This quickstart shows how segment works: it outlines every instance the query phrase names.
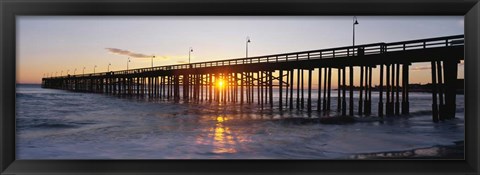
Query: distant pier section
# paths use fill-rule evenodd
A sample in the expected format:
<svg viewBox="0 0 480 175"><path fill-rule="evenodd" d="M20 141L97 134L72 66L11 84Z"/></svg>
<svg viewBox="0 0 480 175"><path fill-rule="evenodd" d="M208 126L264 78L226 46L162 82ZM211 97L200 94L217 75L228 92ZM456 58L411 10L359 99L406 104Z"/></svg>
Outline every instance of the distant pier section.
<svg viewBox="0 0 480 175"><path fill-rule="evenodd" d="M409 114L409 73L411 64L424 62L431 64L431 82L430 87L432 95L432 118L434 122L454 118L456 109L457 79L458 64L464 59L464 35L451 36L387 43L378 43L280 54L225 60L145 68L88 74L51 77L42 79L42 87L80 92L100 93L127 96L138 96L168 100L173 102L206 103L232 103L244 105L256 104L262 108L270 108L276 110L303 110L307 112L314 112L325 113L335 110L342 116L367 115L375 115L379 117ZM332 95L332 74L335 70L338 80L337 109L331 109ZM372 94L373 90L378 91L378 107L377 114L372 114ZM374 87L372 83L372 76L379 76L379 85ZM313 82L313 72L318 74L316 87L312 87ZM358 79L361 85L354 87L354 79ZM316 97L312 96L312 89L317 90ZM354 67L359 69L359 75L355 75ZM354 99L354 90L358 93L358 98ZM376 75L372 75L374 68L378 70ZM317 106L311 105L314 100Z"/></svg>

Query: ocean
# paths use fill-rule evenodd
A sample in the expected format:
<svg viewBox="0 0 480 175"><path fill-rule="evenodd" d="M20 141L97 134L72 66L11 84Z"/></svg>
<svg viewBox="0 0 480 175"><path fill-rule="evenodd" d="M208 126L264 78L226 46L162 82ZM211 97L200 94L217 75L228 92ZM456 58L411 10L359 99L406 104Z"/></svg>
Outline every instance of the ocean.
<svg viewBox="0 0 480 175"><path fill-rule="evenodd" d="M308 119L317 118L323 114L316 112L316 91L312 92L314 111L310 114L306 113L306 108L302 111L284 109L281 113L278 109L278 98L274 98L274 111L266 107L263 111L256 103L251 105L206 103L177 103L155 99L131 97L122 97L102 94L82 93L61 90L43 89L38 85L17 85L16 96L16 159L29 159L356 159L359 155L411 150L452 145L459 141L464 141L464 95L457 94L456 119L433 123L431 117L431 93L413 92L409 94L411 115L405 116L388 116L381 120L376 117L355 116L358 120L352 123L338 124L324 124ZM378 92L372 92L372 114L376 116ZM332 91L331 115L336 115L336 91ZM434 157L442 158L438 151L429 155ZM355 93L355 103L359 102Z"/></svg>

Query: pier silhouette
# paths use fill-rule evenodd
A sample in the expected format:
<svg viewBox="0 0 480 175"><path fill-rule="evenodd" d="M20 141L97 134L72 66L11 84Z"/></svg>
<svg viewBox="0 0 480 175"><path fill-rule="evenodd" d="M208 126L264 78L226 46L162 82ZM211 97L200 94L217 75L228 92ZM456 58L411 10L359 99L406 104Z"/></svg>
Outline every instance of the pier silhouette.
<svg viewBox="0 0 480 175"><path fill-rule="evenodd" d="M378 117L409 114L409 67L412 63L431 62L432 98L432 120L436 121L454 118L456 109L456 86L458 63L464 59L464 35L442 37L386 43L379 43L278 54L235 59L163 66L89 74L71 75L42 78L42 88L60 89L81 92L102 93L116 95L143 96L180 102L234 103L244 105L257 104L263 107L281 110L304 110L308 112L327 112L333 110L337 110L341 116L372 115L372 76L379 76L378 96ZM331 109L332 71L338 71L338 92L337 109ZM318 70L317 97L312 97L312 74L313 70ZM354 90L354 78L359 78L360 85L359 90ZM354 67L361 69L359 77L354 76ZM353 91L358 91L359 95L358 101L354 100ZM379 75L373 75L373 69L379 69ZM311 106L315 99L318 106ZM273 87L278 89L274 95ZM275 104L273 98L278 98ZM359 106L355 112L355 105ZM349 80L347 85L347 75ZM349 94L347 100L347 90Z"/></svg>

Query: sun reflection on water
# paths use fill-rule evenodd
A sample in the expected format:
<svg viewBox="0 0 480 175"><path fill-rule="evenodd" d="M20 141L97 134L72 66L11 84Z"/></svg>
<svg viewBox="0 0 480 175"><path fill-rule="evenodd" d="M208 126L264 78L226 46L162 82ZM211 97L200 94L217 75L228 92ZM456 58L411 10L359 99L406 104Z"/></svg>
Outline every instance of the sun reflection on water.
<svg viewBox="0 0 480 175"><path fill-rule="evenodd" d="M225 116L222 115L214 117L205 117L206 121L203 122L213 122L211 127L206 128L203 130L205 134L201 134L197 139L196 143L200 145L206 145L211 146L211 152L218 154L226 154L237 153L242 146L241 142L246 141L246 137L241 134L243 133L238 131L234 131L228 126L230 122L235 122L234 120L230 121L232 119Z"/></svg>
<svg viewBox="0 0 480 175"><path fill-rule="evenodd" d="M228 119L226 117L222 116L218 116L216 119L217 123L215 124L214 135L214 142L213 144L214 148L213 152L216 153L233 153L237 152L236 148L236 144L234 140L233 139L232 132L231 132L229 127L225 127L224 124Z"/></svg>

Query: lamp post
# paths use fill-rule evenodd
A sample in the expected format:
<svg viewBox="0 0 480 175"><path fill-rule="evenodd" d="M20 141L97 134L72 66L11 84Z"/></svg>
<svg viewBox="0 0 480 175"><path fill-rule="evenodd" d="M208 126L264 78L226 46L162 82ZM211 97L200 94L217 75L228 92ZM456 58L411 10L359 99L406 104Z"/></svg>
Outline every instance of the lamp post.
<svg viewBox="0 0 480 175"><path fill-rule="evenodd" d="M358 25L359 24L357 20L357 18L355 15L353 18L353 46L355 46L355 25Z"/></svg>
<svg viewBox="0 0 480 175"><path fill-rule="evenodd" d="M128 57L127 62L127 72L129 68L130 57Z"/></svg>
<svg viewBox="0 0 480 175"><path fill-rule="evenodd" d="M107 68L107 72L111 72L109 70L109 68L111 65L111 63L109 63Z"/></svg>
<svg viewBox="0 0 480 175"><path fill-rule="evenodd" d="M84 71L86 67L83 67L82 76L84 76Z"/></svg>
<svg viewBox="0 0 480 175"><path fill-rule="evenodd" d="M153 60L155 57L155 55L153 55L151 61L151 66L153 69Z"/></svg>
<svg viewBox="0 0 480 175"><path fill-rule="evenodd" d="M348 105L352 106L354 105L353 94L353 86L354 88L353 81L353 66L350 66L350 78L351 76L350 83L350 98L349 100L350 104ZM353 48L352 52L353 50L352 56L356 55L355 54L355 47L354 49L355 43L355 25L358 25L357 17L355 15L353 18L353 25L352 23L353 29L353 40L352 42ZM363 89L361 83L362 80L360 80L359 103L359 111L361 111L362 105L362 94ZM349 113L352 117L353 115L353 109L354 108L350 107ZM360 76L363 77L363 67L360 67L361 71L360 72ZM366 101L367 95L366 90L365 92L365 107L367 104L367 99ZM360 48L357 49L357 56L358 54ZM345 74L345 68L344 70L344 76Z"/></svg>
<svg viewBox="0 0 480 175"><path fill-rule="evenodd" d="M247 35L246 42L246 58L248 58L248 44L251 42L249 37Z"/></svg>
<svg viewBox="0 0 480 175"><path fill-rule="evenodd" d="M77 70L75 67L73 75L74 74L75 75L76 74L76 70Z"/></svg>
<svg viewBox="0 0 480 175"><path fill-rule="evenodd" d="M63 76L63 70L61 70L61 72L60 76Z"/></svg>
<svg viewBox="0 0 480 175"><path fill-rule="evenodd" d="M68 68L67 71L67 75L68 77L69 70Z"/></svg>
<svg viewBox="0 0 480 175"><path fill-rule="evenodd" d="M189 49L189 65L191 62L191 53L193 52L193 48L191 46Z"/></svg>
<svg viewBox="0 0 480 175"><path fill-rule="evenodd" d="M96 65L95 64L93 74L95 74L95 68L98 66Z"/></svg>

